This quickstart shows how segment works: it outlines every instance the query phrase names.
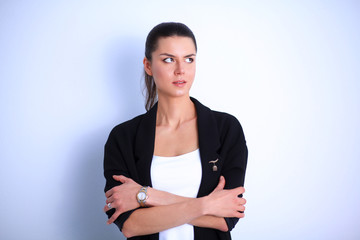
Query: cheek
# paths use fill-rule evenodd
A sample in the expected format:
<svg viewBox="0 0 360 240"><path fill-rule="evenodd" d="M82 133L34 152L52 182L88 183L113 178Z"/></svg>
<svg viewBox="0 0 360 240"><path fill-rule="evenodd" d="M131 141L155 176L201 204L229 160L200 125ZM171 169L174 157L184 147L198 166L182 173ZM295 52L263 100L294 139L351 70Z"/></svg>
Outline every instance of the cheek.
<svg viewBox="0 0 360 240"><path fill-rule="evenodd" d="M167 67L154 67L152 70L152 71L154 78L161 79L168 77L170 74L171 76L171 70L166 68Z"/></svg>
<svg viewBox="0 0 360 240"><path fill-rule="evenodd" d="M196 71L196 64L193 68L193 73L191 74L195 75Z"/></svg>
<svg viewBox="0 0 360 240"><path fill-rule="evenodd" d="M153 69L153 75L154 81L156 85L156 86L160 86L165 82L166 82L167 77L168 78L166 74L163 70L164 69Z"/></svg>
<svg viewBox="0 0 360 240"><path fill-rule="evenodd" d="M195 65L194 68L193 66L190 70L189 68L188 74L189 72L189 77L190 75L193 79L195 77L196 69Z"/></svg>

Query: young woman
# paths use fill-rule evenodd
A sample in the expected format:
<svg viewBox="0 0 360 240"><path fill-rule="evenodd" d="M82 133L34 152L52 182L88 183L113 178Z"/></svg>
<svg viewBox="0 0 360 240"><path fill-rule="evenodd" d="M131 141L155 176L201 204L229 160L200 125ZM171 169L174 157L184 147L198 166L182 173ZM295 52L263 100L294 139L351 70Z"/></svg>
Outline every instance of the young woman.
<svg viewBox="0 0 360 240"><path fill-rule="evenodd" d="M197 45L192 31L182 23L163 23L154 27L147 36L144 61L145 81L147 87L146 106L147 112L115 127L111 132L105 146L104 166L106 205L103 209L109 217L108 224L115 223L126 237L133 239L179 239L183 240L196 239L231 239L230 232L240 218L244 217L245 201L242 197L247 158L247 149L242 127L236 118L228 114L210 110L188 94L195 77Z"/></svg>

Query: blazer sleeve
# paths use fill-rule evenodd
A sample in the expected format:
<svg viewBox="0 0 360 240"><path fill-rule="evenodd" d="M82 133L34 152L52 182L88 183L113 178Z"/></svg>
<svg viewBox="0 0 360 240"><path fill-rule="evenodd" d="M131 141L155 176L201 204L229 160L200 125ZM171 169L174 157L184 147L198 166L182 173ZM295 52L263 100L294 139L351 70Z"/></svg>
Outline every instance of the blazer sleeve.
<svg viewBox="0 0 360 240"><path fill-rule="evenodd" d="M104 174L106 181L104 192L105 192L116 186L121 185L122 183L113 179L113 175L123 175L127 177L132 177L128 169L127 163L125 162L125 158L124 154L121 150L121 141L125 140L122 136L120 126L114 128L111 132L105 145L104 152ZM127 212L123 213L116 219L114 223L118 226L121 232L124 223L128 218L134 210L132 210ZM109 219L115 212L115 209L112 209L106 212Z"/></svg>
<svg viewBox="0 0 360 240"><path fill-rule="evenodd" d="M238 120L234 117L230 115L228 121L224 136L223 137L222 151L224 159L224 164L222 174L225 178L225 189L232 189L240 186L244 186L244 182L247 163L248 151L244 135L243 130ZM225 218L229 231L234 228L239 219L237 218ZM243 197L240 194L239 197Z"/></svg>

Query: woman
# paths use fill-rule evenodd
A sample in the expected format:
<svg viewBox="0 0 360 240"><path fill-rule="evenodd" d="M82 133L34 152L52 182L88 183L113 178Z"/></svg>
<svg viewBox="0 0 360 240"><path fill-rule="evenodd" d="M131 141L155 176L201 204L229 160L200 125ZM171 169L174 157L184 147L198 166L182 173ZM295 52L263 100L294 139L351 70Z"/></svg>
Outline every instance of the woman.
<svg viewBox="0 0 360 240"><path fill-rule="evenodd" d="M242 196L247 159L247 149L242 129L236 118L228 114L210 110L195 99L190 97L189 92L195 76L197 46L194 35L188 27L180 23L162 23L153 28L147 37L144 61L145 79L147 88L146 113L115 127L111 132L105 147L104 165L106 205L104 210L110 218L108 224L114 222L126 237L134 239L231 239L230 232L240 218L244 217L244 209L245 200Z"/></svg>

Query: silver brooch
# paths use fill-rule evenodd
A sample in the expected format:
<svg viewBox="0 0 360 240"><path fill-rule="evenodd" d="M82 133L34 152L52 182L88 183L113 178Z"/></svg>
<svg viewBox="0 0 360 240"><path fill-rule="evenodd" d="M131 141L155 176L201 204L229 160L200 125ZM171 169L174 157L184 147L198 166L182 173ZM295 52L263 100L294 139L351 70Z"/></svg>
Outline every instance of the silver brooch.
<svg viewBox="0 0 360 240"><path fill-rule="evenodd" d="M217 171L218 167L217 169L216 163L217 163L219 159L214 160L208 162L213 164L212 170L213 169L214 172Z"/></svg>

